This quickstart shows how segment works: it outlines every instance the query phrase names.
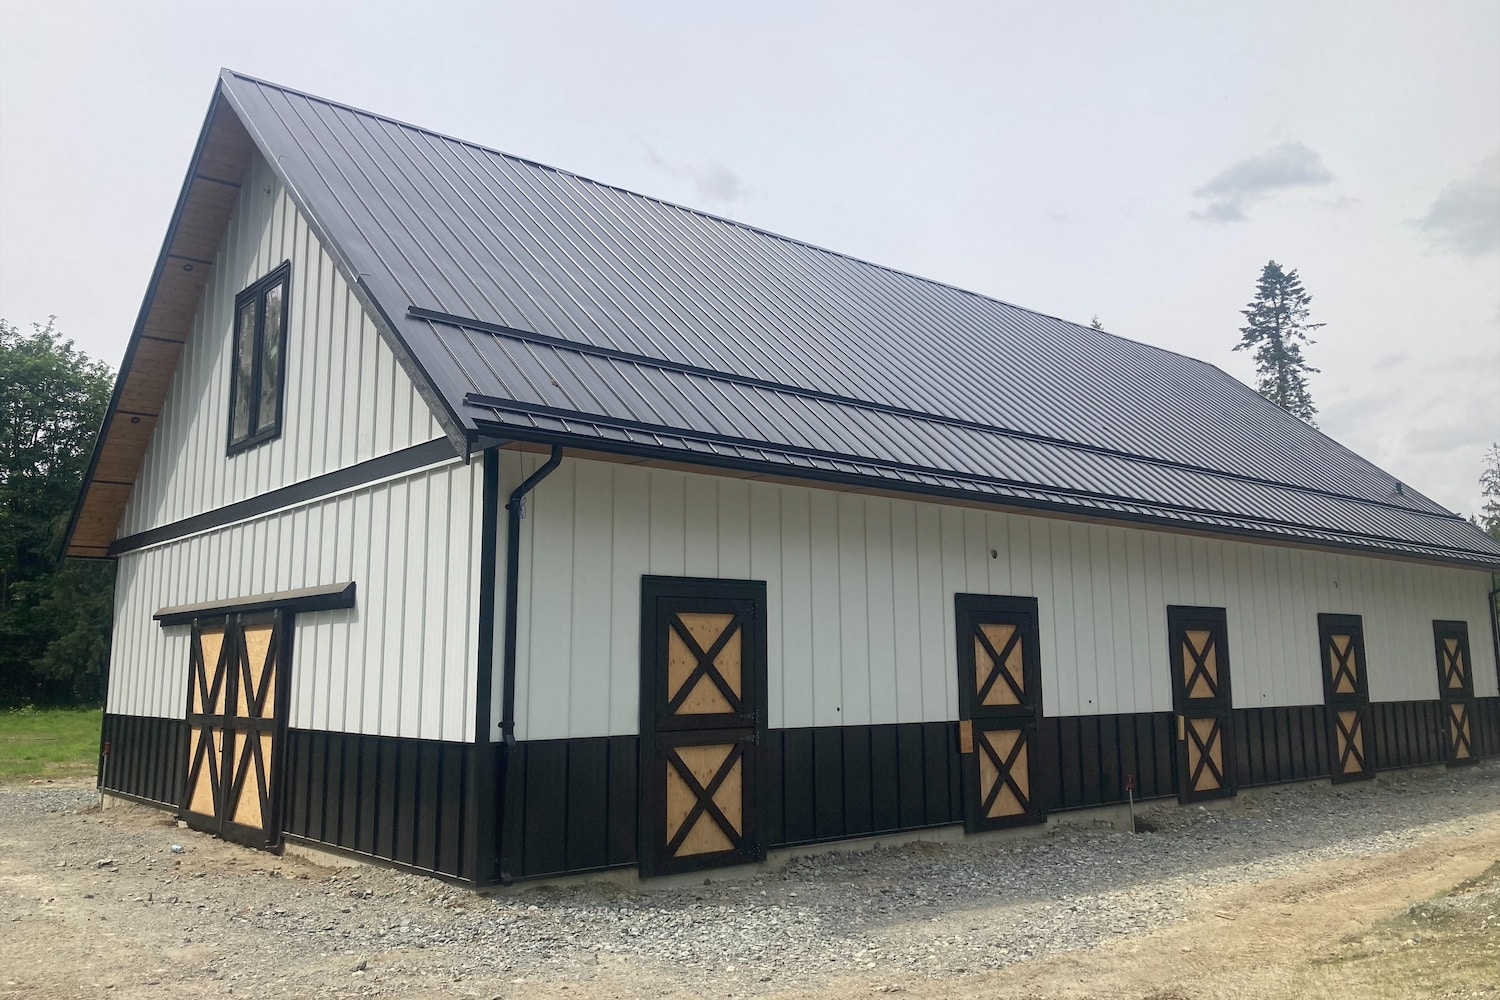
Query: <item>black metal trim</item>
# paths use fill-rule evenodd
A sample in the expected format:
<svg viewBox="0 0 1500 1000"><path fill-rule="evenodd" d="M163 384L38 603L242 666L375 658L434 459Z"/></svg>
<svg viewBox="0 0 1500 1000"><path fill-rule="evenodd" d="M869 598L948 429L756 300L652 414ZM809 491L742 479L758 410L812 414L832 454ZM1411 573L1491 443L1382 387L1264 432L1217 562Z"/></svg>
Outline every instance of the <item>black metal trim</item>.
<svg viewBox="0 0 1500 1000"><path fill-rule="evenodd" d="M1163 468L1208 475L1237 483L1249 483L1393 510L1444 520L1464 520L1457 514L1429 511L1377 499L1234 472L1091 444L946 415L803 387L677 361L569 340L411 305L406 312L412 318L545 346L584 355L725 382L823 402L945 426L973 430L1020 441L1029 441ZM462 402L492 407L492 398L470 392ZM842 456L848 462L865 462L857 456ZM942 475L941 469L928 469L932 474Z"/></svg>
<svg viewBox="0 0 1500 1000"><path fill-rule="evenodd" d="M236 615L247 615L264 611L285 611L291 614L317 611L355 608L356 585L353 581L322 587L315 587L200 604L180 606L161 609L153 616L161 627L178 626Z"/></svg>
<svg viewBox="0 0 1500 1000"><path fill-rule="evenodd" d="M988 504L1003 508L1064 514L1081 520L1151 526L1183 533L1248 539L1296 547L1355 552L1372 557L1492 569L1500 564L1465 549L1220 512L1153 503L1132 498L1092 494L986 477L915 469L925 480L968 481L1099 501L1110 506L1082 508L1075 504L1017 496L1003 496L840 470L857 467L887 467L893 464L876 460L814 455L826 468L748 459L714 452L694 451L522 427L493 420L476 422L481 431L519 441L562 445L581 450L651 459L677 464L726 469L796 480L833 483L888 492ZM784 453L785 448L704 433L676 430L592 416L579 412L558 410L540 415L658 435L662 434L762 452ZM1179 517L1118 509L1122 506L1146 507L1283 527L1283 532L1192 521ZM480 405L527 414L523 405L501 400ZM1308 532L1326 533L1348 541L1319 537Z"/></svg>
<svg viewBox="0 0 1500 1000"><path fill-rule="evenodd" d="M448 438L438 438L240 501L118 539L108 548L108 557L114 557L149 546L205 531L281 509L299 505L458 457Z"/></svg>
<svg viewBox="0 0 1500 1000"><path fill-rule="evenodd" d="M495 607L498 576L500 461L498 449L491 447L483 451L481 522L477 638L477 671L474 734L476 749L468 793L473 806L469 811L466 833L467 856L474 861L473 881L479 886L493 882L499 865L498 840L503 823L505 804L500 790L505 788L504 776L491 733L493 710L492 702L495 665Z"/></svg>
<svg viewBox="0 0 1500 1000"><path fill-rule="evenodd" d="M1418 509L1386 501L1233 472L964 419L705 367L574 341L419 307L409 306L406 314L411 318L597 357L825 402L947 426L983 432L1002 437L1065 448L1072 451L1125 459L1147 465L1207 475L1235 482L1267 486L1445 520L1462 521L1460 515ZM493 405L488 398L471 392L464 401L486 400L482 405ZM845 461L864 462L860 457L844 455ZM941 470L929 469L932 474L943 475Z"/></svg>
<svg viewBox="0 0 1500 1000"><path fill-rule="evenodd" d="M273 270L238 293L235 298L232 316L233 334L231 342L230 373L230 389L226 435L226 456L233 456L280 437L285 414L285 380L289 335L287 327L290 314L291 280L291 264L287 259ZM269 292L278 285L282 286L280 332L282 340L278 353L278 396L275 422L258 431L264 371L263 366L264 344L267 313L266 302ZM235 374L241 347L240 311L249 303L254 303L255 311L246 436L236 440L234 433L235 411Z"/></svg>

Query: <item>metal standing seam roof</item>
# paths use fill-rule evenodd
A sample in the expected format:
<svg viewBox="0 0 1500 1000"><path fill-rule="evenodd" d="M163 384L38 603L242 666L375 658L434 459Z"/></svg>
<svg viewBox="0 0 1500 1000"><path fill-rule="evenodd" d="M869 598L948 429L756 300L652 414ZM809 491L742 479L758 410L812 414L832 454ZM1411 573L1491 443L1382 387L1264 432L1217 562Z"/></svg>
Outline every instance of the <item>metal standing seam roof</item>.
<svg viewBox="0 0 1500 1000"><path fill-rule="evenodd" d="M221 91L333 255L371 301L422 375L450 430L469 439L496 433L812 478L840 478L896 489L920 489L998 502L1498 567L1500 548L1482 532L1206 363L628 191L225 70Z"/></svg>

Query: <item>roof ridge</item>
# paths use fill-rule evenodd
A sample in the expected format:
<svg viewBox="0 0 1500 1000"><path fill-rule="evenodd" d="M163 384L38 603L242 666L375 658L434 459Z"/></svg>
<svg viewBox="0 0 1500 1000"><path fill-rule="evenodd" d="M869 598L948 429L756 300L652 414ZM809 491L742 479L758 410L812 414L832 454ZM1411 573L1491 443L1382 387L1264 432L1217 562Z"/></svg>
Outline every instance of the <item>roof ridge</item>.
<svg viewBox="0 0 1500 1000"><path fill-rule="evenodd" d="M406 314L414 319L537 344L627 363L643 365L708 379L714 379L777 392L1010 438L1217 478L1339 500L1440 520L1463 521L1461 516L1445 510L1435 511L1406 506L1388 501L1242 473L996 425L978 421L769 380L533 332L410 305Z"/></svg>
<svg viewBox="0 0 1500 1000"><path fill-rule="evenodd" d="M229 76L403 128L577 180L596 187L617 192L816 252L876 269L907 279L955 292L1029 314L1069 325L1081 333L1104 336L1194 363L1230 376L1216 365L1188 354L1087 325L990 295L833 249L745 222L590 177L474 141L460 137L230 69L223 68L220 77Z"/></svg>

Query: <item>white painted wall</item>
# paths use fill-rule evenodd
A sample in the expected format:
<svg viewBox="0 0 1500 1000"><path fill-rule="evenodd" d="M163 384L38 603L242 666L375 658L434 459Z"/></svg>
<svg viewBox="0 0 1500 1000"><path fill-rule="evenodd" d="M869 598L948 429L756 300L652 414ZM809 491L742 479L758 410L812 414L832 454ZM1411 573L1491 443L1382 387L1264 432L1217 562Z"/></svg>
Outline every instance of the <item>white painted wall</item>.
<svg viewBox="0 0 1500 1000"><path fill-rule="evenodd" d="M256 154L245 181L129 503L118 532L122 537L443 436L441 428L421 399L267 163ZM236 294L289 259L292 265L283 426L280 438L226 458L233 305Z"/></svg>
<svg viewBox="0 0 1500 1000"><path fill-rule="evenodd" d="M532 495L523 524L517 682L518 738L539 739L636 733L638 726L640 577L644 574L760 579L768 583L770 725L775 728L952 719L957 713L953 596L958 591L1039 598L1044 711L1052 716L1171 710L1165 612L1169 603L1227 607L1234 702L1240 708L1322 703L1316 616L1320 611L1363 614L1373 700L1436 699L1432 619L1468 620L1478 695L1497 694L1484 573L1059 520L596 462L568 460ZM543 457L506 452L501 487L507 494ZM494 719L500 715L498 662Z"/></svg>
<svg viewBox="0 0 1500 1000"><path fill-rule="evenodd" d="M445 740L473 740L482 479L479 465L455 462L119 557L107 708L108 712L182 718L186 707L189 627L161 628L151 616L164 607L353 581L357 584L355 609L297 615L291 673L290 724L294 727Z"/></svg>

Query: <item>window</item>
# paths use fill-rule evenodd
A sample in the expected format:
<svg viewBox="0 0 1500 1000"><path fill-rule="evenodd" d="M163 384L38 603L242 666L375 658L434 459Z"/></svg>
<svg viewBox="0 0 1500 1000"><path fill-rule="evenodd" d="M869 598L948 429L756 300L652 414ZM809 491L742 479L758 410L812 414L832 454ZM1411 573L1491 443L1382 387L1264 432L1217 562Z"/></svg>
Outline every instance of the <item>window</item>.
<svg viewBox="0 0 1500 1000"><path fill-rule="evenodd" d="M239 294L235 301L228 450L231 454L279 436L281 424L290 264L284 264Z"/></svg>

